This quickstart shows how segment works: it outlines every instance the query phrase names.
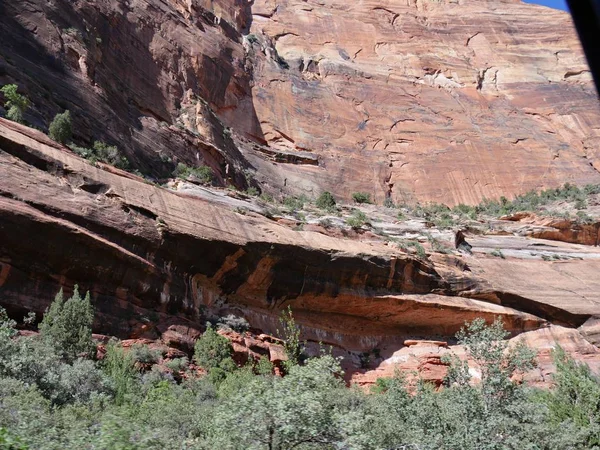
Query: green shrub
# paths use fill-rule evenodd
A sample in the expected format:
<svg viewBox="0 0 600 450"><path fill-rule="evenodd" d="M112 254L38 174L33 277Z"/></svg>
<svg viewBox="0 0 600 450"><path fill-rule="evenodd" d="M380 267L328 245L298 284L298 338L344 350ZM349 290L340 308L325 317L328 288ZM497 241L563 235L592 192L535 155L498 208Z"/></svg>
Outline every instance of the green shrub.
<svg viewBox="0 0 600 450"><path fill-rule="evenodd" d="M179 163L173 173L173 175L180 178L185 180L189 180L198 182L202 184L211 184L214 180L214 176L213 172L211 168L207 166L193 167L189 167L183 163Z"/></svg>
<svg viewBox="0 0 600 450"><path fill-rule="evenodd" d="M57 114L51 123L49 127L49 137L57 142L64 144L68 142L72 137L72 124L70 112L71 111L67 110L65 112Z"/></svg>
<svg viewBox="0 0 600 450"><path fill-rule="evenodd" d="M426 253L424 247L417 241L403 241L398 243L398 246L404 250L408 250L409 248L413 248L416 250L417 254L420 258L424 258L426 257Z"/></svg>
<svg viewBox="0 0 600 450"><path fill-rule="evenodd" d="M166 362L165 365L166 367L174 372L179 372L187 370L187 369L189 365L189 361L187 357L183 357L179 358L176 358Z"/></svg>
<svg viewBox="0 0 600 450"><path fill-rule="evenodd" d="M575 424L580 431L578 432L586 443L585 448L595 448L600 445L600 379L591 372L589 366L576 362L559 346L553 350L553 359L556 366L556 373L552 376L556 385L555 389L541 394L541 398L549 408L551 421L557 426L562 423L571 422Z"/></svg>
<svg viewBox="0 0 600 450"><path fill-rule="evenodd" d="M129 162L126 157L122 156L120 152L116 146L111 146L103 142L99 141L95 141L93 148L94 153L98 160L102 161L121 169L125 169L129 168Z"/></svg>
<svg viewBox="0 0 600 450"><path fill-rule="evenodd" d="M288 196L283 199L283 203L286 208L288 208L289 211L294 212L303 209L306 201L306 198L302 196L300 197Z"/></svg>
<svg viewBox="0 0 600 450"><path fill-rule="evenodd" d="M115 404L120 405L131 399L138 389L139 373L135 366L135 360L131 352L126 351L117 343L112 341L107 345L106 354L102 361L102 368L104 372L112 381L114 392Z"/></svg>
<svg viewBox="0 0 600 450"><path fill-rule="evenodd" d="M346 224L355 230L360 228L368 223L368 219L366 215L362 211L355 209L350 217L346 218Z"/></svg>
<svg viewBox="0 0 600 450"><path fill-rule="evenodd" d="M20 123L24 123L23 117L30 104L29 98L17 93L18 86L14 84L3 85L0 91L4 94L5 100L4 106L7 111L6 118L12 121Z"/></svg>
<svg viewBox="0 0 600 450"><path fill-rule="evenodd" d="M259 195L259 192L257 188L250 186L246 191L246 193L247 195L255 197Z"/></svg>
<svg viewBox="0 0 600 450"><path fill-rule="evenodd" d="M208 371L211 379L216 382L220 382L225 378L227 373L235 371L237 367L232 359L233 349L231 344L228 339L218 334L213 328L209 326L200 338L196 342L194 352L194 357L197 364Z"/></svg>
<svg viewBox="0 0 600 450"><path fill-rule="evenodd" d="M156 349L152 349L147 345L137 344L131 347L130 351L134 360L139 363L148 365L157 363L161 359L161 354L160 350Z"/></svg>
<svg viewBox="0 0 600 450"><path fill-rule="evenodd" d="M227 315L227 316L219 318L218 323L218 327L223 327L241 333L247 332L250 327L249 323L245 318L236 316L232 314Z"/></svg>
<svg viewBox="0 0 600 450"><path fill-rule="evenodd" d="M267 203L273 203L274 201L273 195L263 192L260 196L259 198L263 201Z"/></svg>
<svg viewBox="0 0 600 450"><path fill-rule="evenodd" d="M100 141L96 141L92 148L81 147L71 143L68 147L80 156L88 160L94 164L100 161L121 169L126 170L129 168L130 164L126 157L121 154L117 147L108 145Z"/></svg>
<svg viewBox="0 0 600 450"><path fill-rule="evenodd" d="M441 242L441 241L430 234L427 234L427 238L430 244L433 251L435 252L447 254L452 252L452 249L447 246Z"/></svg>
<svg viewBox="0 0 600 450"><path fill-rule="evenodd" d="M336 205L336 201L332 194L327 191L322 192L316 201L316 206L321 209L326 210L330 210L334 209Z"/></svg>
<svg viewBox="0 0 600 450"><path fill-rule="evenodd" d="M491 256L498 257L502 259L505 259L505 257L503 253L500 249L496 249L490 253Z"/></svg>
<svg viewBox="0 0 600 450"><path fill-rule="evenodd" d="M352 194L352 198L354 202L360 204L371 203L371 199L370 194L362 192L356 192Z"/></svg>
<svg viewBox="0 0 600 450"><path fill-rule="evenodd" d="M291 307L289 305L288 308L282 312L279 321L282 328L278 333L284 341L284 346L287 358L288 358L285 363L287 371L291 367L299 364L304 360L304 354L305 344L300 338L301 332L294 319Z"/></svg>
<svg viewBox="0 0 600 450"><path fill-rule="evenodd" d="M27 450L30 448L22 442L18 437L11 435L7 429L3 427L0 427L0 449L5 450Z"/></svg>
<svg viewBox="0 0 600 450"><path fill-rule="evenodd" d="M273 364L272 364L267 356L261 356L259 360L256 363L254 367L255 373L258 375L272 375L273 371Z"/></svg>
<svg viewBox="0 0 600 450"><path fill-rule="evenodd" d="M333 224L332 220L328 218L324 218L319 221L319 225L326 229L332 228Z"/></svg>
<svg viewBox="0 0 600 450"><path fill-rule="evenodd" d="M0 308L0 386L4 377L8 377L18 380L28 386L35 386L38 392L55 406L88 401L93 397L110 396L112 392L110 381L98 369L93 361L82 359L74 359L72 354L65 358L65 353L61 347L65 342L61 339L65 334L60 334L57 342L54 334L37 336L31 336L15 339L14 322L7 320L4 311ZM60 321L55 321L53 332L58 326ZM71 331L76 334L75 330L67 330L67 333ZM56 301L53 305L56 312ZM75 321L74 328L78 327ZM65 319L64 314L60 319Z"/></svg>
<svg viewBox="0 0 600 450"><path fill-rule="evenodd" d="M583 211L578 211L576 214L576 218L578 223L585 224L592 224L596 222L597 220L592 217L585 212Z"/></svg>
<svg viewBox="0 0 600 450"><path fill-rule="evenodd" d="M39 328L41 336L53 345L56 349L66 360L71 361L75 359L80 355L94 355L95 345L92 339L92 325L94 317L94 312L90 300L89 291L82 299L76 285L72 296L64 302L62 290L57 294L49 309L47 309Z"/></svg>

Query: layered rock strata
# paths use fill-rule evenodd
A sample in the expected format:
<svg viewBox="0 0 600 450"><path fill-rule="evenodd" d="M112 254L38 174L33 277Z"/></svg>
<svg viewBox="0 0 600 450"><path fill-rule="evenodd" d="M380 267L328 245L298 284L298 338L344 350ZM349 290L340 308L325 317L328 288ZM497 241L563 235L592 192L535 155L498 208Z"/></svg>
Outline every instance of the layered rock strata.
<svg viewBox="0 0 600 450"><path fill-rule="evenodd" d="M0 83L16 82L36 105L26 119L43 130L56 113L69 108L75 118L76 140L87 144L96 139L119 145L139 170L154 177L166 178L178 162L212 166L220 183L244 187L254 178L269 192L315 195L326 189L347 200L354 191L366 191L378 201L436 201L450 204L469 203L572 182L580 185L600 181L598 103L583 54L568 13L516 1L444 0L372 0L360 2L284 0L226 1L137 0L7 1L0 4L0 40Z"/></svg>

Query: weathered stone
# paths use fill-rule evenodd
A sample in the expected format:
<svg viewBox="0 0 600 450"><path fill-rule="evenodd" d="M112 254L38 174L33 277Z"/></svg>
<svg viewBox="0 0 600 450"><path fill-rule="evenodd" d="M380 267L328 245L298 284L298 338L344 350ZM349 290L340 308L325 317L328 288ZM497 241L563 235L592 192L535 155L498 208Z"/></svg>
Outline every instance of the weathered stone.
<svg viewBox="0 0 600 450"><path fill-rule="evenodd" d="M254 71L253 104L260 121L263 140L272 148L309 151L319 158L319 167L303 164L275 164L256 152L246 152L250 161L260 168L259 176L271 185L284 185L298 193L318 193L325 189L348 201L352 192L365 191L381 203L387 195L397 202L414 200L473 204L484 198L510 197L533 189L558 186L568 181L579 185L600 181L600 132L596 126L600 118L596 94L586 62L568 13L517 1L488 0L439 1L373 0L354 2L335 0L324 2L257 0L252 5L253 20L250 29L256 40L247 50Z"/></svg>
<svg viewBox="0 0 600 450"><path fill-rule="evenodd" d="M339 200L349 200L353 192L365 191L376 200L466 203L569 183L600 183L600 114L587 66L567 14L515 1L444 1L366 0L361 2L284 0L227 1L89 0L10 0L0 3L0 84L15 82L34 102L25 119L43 130L57 111L72 110L76 142L90 145L96 139L117 145L143 173L165 181L177 163L211 166L218 184L246 188L254 177L264 189L277 194L316 194L329 189ZM190 354L208 313L217 313L231 306L241 310L254 329L276 332L280 311L289 304L306 340L334 345L339 352L381 351L381 365L361 378L354 361L347 367L363 385L400 367L419 371L438 385L445 371L438 356L450 350L443 345L468 319L502 317L507 328L541 350L561 342L579 359L598 363L595 317L600 315L597 253L564 242L598 245L598 226L520 216L491 236L454 236L465 257L428 252L427 258L396 248L371 231L330 229L316 224L296 232L297 221L269 221L246 195L231 196L179 181L167 189L105 164L91 165L37 131L0 119L0 302L15 318L30 310L41 314L61 286L68 295L75 283L90 291L97 314L94 330L143 342L162 341L172 354ZM266 355L277 365L286 358L281 342L271 337L229 334L238 362ZM557 260L541 261L549 245L530 238L555 239ZM506 252L502 259L488 256L498 243ZM545 361L541 381L551 368Z"/></svg>

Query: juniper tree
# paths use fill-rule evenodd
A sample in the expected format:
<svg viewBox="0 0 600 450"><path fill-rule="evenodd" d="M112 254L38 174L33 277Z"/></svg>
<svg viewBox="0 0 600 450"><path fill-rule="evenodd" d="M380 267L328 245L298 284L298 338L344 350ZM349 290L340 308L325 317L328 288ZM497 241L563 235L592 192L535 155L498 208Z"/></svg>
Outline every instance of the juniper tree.
<svg viewBox="0 0 600 450"><path fill-rule="evenodd" d="M65 301L62 289L56 296L49 309L47 309L39 328L41 334L44 339L50 342L67 361L72 361L82 354L91 355L94 349L94 344L92 338L92 327L94 312L91 305L89 292L82 298L76 285L72 296Z"/></svg>

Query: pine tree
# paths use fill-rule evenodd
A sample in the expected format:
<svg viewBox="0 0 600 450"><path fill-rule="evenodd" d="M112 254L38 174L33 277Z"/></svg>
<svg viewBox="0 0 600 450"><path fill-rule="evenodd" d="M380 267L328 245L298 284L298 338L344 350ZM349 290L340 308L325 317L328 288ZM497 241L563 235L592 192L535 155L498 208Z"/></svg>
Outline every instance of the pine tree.
<svg viewBox="0 0 600 450"><path fill-rule="evenodd" d="M46 312L39 328L43 338L49 340L66 361L71 361L75 359L81 354L92 354L94 347L92 336L92 326L94 315L90 300L89 291L82 299L76 284L72 297L65 301L62 290L58 293L50 307Z"/></svg>

